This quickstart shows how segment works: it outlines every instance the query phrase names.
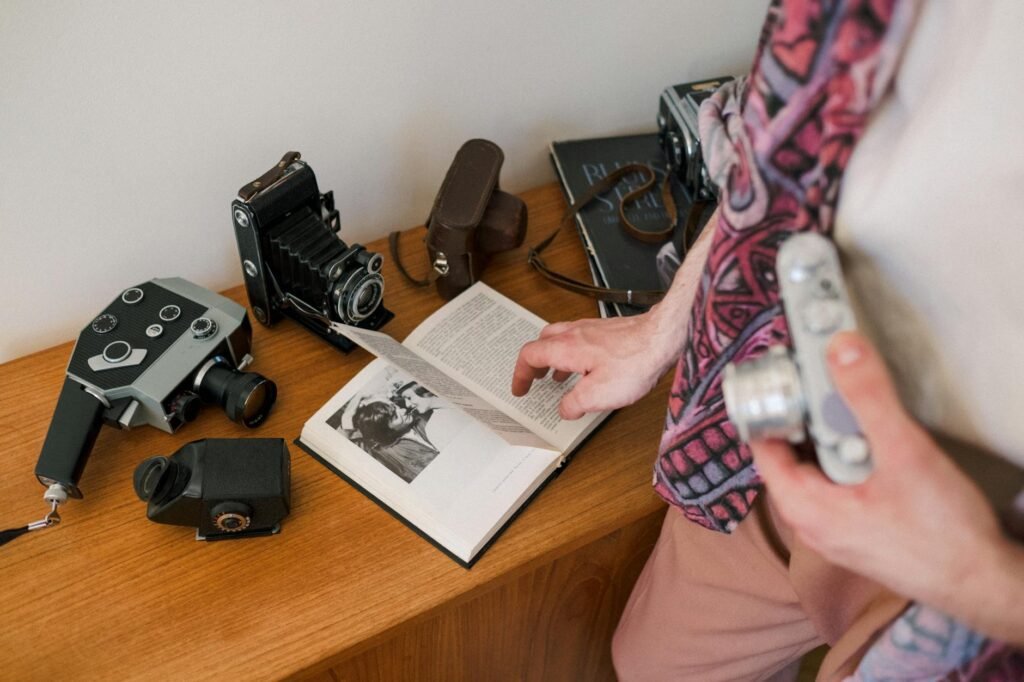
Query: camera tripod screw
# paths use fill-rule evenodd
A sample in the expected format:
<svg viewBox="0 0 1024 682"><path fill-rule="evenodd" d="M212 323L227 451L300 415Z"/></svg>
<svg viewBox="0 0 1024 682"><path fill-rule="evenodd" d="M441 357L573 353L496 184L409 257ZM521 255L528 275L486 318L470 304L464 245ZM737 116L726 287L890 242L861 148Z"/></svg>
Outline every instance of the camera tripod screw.
<svg viewBox="0 0 1024 682"><path fill-rule="evenodd" d="M245 228L249 227L249 221L248 217L245 212L237 208L234 213L234 217L237 224L242 227Z"/></svg>
<svg viewBox="0 0 1024 682"><path fill-rule="evenodd" d="M261 307L255 306L253 309L254 315L260 323L266 323L267 319L266 314Z"/></svg>

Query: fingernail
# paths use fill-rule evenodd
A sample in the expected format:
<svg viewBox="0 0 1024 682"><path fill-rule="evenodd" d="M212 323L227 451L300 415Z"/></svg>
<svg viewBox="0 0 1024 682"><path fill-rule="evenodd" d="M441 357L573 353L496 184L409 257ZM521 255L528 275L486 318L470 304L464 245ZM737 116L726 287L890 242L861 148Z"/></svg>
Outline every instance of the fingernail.
<svg viewBox="0 0 1024 682"><path fill-rule="evenodd" d="M864 355L864 349L860 342L854 339L844 338L834 342L830 353L833 363L838 366L843 367L851 366L860 360Z"/></svg>

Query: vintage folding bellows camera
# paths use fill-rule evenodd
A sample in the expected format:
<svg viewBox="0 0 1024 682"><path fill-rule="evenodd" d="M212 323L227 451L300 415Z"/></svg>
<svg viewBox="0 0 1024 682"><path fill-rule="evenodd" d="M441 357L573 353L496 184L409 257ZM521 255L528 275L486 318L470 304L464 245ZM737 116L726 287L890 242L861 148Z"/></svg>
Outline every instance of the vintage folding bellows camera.
<svg viewBox="0 0 1024 682"><path fill-rule="evenodd" d="M378 329L394 316L383 305L384 280L381 274L382 257L358 244L348 245L338 237L340 218L334 206L333 192L320 193L314 173L297 152L289 152L266 174L241 188L232 205L233 222L248 296L256 320L268 326L273 325L283 313L345 352L355 347L350 341L331 329L334 322L371 329Z"/></svg>
<svg viewBox="0 0 1024 682"><path fill-rule="evenodd" d="M716 78L670 86L660 94L657 118L659 140L670 169L676 176L692 201L712 201L717 199L719 188L710 180L701 149L698 124L698 114L701 103L727 82L734 80L730 75Z"/></svg>

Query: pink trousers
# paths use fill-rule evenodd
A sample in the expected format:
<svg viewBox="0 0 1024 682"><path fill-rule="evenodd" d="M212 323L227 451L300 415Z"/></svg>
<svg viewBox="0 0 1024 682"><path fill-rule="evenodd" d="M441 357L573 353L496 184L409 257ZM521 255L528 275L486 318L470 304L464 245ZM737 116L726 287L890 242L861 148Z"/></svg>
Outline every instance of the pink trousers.
<svg viewBox="0 0 1024 682"><path fill-rule="evenodd" d="M621 682L673 680L718 681L769 679L810 650L826 642L831 648L820 669L818 680L840 679L851 674L876 634L905 608L907 601L868 580L830 564L795 540L773 513L762 492L761 501L732 535L710 531L688 521L673 507L667 512L656 547L637 581L614 636L612 655Z"/></svg>

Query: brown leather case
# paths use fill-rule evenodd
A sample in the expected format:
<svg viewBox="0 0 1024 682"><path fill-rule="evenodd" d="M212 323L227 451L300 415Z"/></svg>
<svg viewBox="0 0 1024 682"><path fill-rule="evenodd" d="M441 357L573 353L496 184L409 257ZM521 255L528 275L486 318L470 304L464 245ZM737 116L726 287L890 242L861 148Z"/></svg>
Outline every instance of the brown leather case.
<svg viewBox="0 0 1024 682"><path fill-rule="evenodd" d="M437 195L427 223L428 231L426 241L430 261L437 275L436 283L439 294L446 299L451 299L476 282L493 254L520 246L525 236L527 221L527 210L523 200L499 190L499 176L504 157L502 150L495 143L481 139L472 139L463 144L456 154Z"/></svg>

